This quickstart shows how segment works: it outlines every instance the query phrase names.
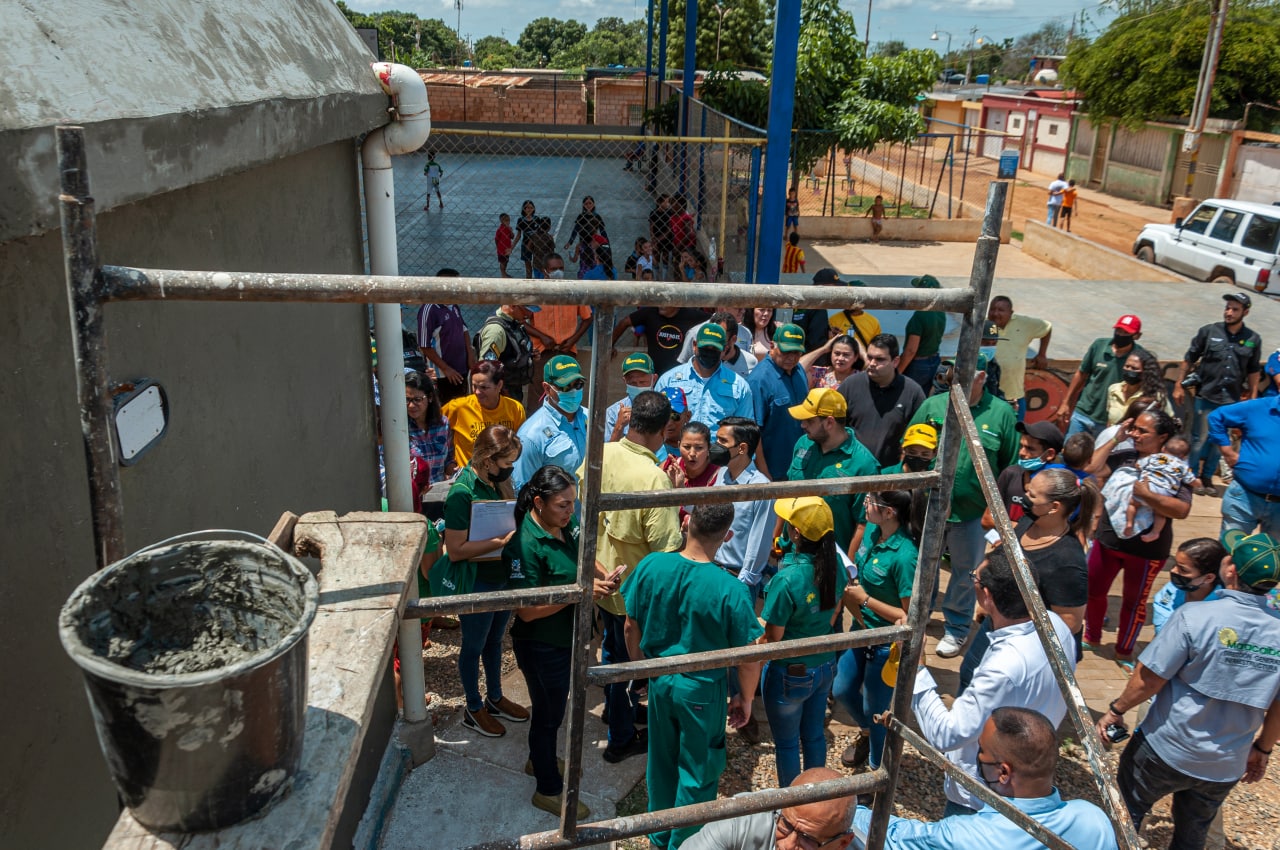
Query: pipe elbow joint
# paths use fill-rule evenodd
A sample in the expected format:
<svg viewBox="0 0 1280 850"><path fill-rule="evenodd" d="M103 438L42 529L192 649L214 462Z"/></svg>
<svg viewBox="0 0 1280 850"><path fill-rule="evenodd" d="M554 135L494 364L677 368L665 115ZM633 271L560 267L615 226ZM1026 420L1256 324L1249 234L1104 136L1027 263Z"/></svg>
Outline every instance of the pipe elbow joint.
<svg viewBox="0 0 1280 850"><path fill-rule="evenodd" d="M378 61L371 66L382 88L392 99L394 116L391 123L372 134L366 142L366 149L372 148L377 149L375 155L395 156L413 152L421 148L429 136L431 127L429 102L425 83L419 74L406 65Z"/></svg>

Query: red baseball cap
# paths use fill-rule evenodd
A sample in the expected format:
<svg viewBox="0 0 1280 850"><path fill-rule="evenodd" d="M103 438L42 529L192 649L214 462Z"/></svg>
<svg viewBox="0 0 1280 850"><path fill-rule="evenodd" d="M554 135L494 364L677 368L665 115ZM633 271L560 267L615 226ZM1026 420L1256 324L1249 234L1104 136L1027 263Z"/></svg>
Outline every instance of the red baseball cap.
<svg viewBox="0 0 1280 850"><path fill-rule="evenodd" d="M1135 315L1126 314L1119 318L1113 327L1131 335L1135 335L1141 332L1142 324L1140 319Z"/></svg>

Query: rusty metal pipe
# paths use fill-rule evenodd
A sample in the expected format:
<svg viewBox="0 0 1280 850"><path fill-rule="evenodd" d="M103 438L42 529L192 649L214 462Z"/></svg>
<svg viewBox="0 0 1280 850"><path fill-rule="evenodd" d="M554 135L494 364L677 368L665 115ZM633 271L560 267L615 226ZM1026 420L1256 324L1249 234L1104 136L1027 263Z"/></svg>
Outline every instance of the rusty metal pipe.
<svg viewBox="0 0 1280 850"><path fill-rule="evenodd" d="M575 585L556 586L466 594L444 597L434 597L412 600L407 603L403 615L404 619L423 618L442 615L459 615L508 610L524 607L557 604L575 604L583 598L581 588Z"/></svg>
<svg viewBox="0 0 1280 850"><path fill-rule="evenodd" d="M888 778L882 768L853 776L816 783L751 792L724 799L596 822L580 827L574 839L564 838L555 830L527 835L517 839L499 840L473 845L466 850L566 850L599 844L604 845L626 838L692 825L796 806L839 797L848 797L882 790Z"/></svg>
<svg viewBox="0 0 1280 850"><path fill-rule="evenodd" d="M783 481L753 485L715 486L655 491L636 491L602 494L599 501L599 510L606 511L629 509L641 504L646 507L665 507L691 505L732 503L748 500L773 500L808 495L824 496L885 491L933 486L940 481L940 473L930 472L794 481Z"/></svg>
<svg viewBox="0 0 1280 850"><path fill-rule="evenodd" d="M722 668L748 662L768 660L850 648L891 643L912 633L909 626L903 625L825 635L681 655L655 658L592 667L588 672L591 684L599 685L640 678Z"/></svg>
<svg viewBox="0 0 1280 850"><path fill-rule="evenodd" d="M754 307L765 301L776 307L847 308L855 304L866 309L968 311L974 301L968 289L861 288L776 285L765 291L753 284L703 284L694 286L663 282L637 282L420 277L141 269L107 265L101 268L105 298L112 301L169 300L272 302L510 304L573 305L634 308L636 304L680 306L701 306L710 301L722 306Z"/></svg>

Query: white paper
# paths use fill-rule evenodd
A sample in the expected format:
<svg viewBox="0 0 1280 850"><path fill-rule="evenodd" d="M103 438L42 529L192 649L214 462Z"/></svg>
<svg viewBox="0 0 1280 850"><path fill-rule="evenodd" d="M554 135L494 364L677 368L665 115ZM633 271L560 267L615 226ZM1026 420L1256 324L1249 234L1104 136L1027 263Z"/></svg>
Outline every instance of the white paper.
<svg viewBox="0 0 1280 850"><path fill-rule="evenodd" d="M515 529L514 509L515 500L496 500L494 501L473 501L471 508L471 514L468 541L491 539L505 536ZM502 546L475 557L471 560L494 560L501 556Z"/></svg>
<svg viewBox="0 0 1280 850"><path fill-rule="evenodd" d="M854 562L848 556L838 545L836 549L838 556L846 569L850 580L856 578L858 574L858 570Z"/></svg>

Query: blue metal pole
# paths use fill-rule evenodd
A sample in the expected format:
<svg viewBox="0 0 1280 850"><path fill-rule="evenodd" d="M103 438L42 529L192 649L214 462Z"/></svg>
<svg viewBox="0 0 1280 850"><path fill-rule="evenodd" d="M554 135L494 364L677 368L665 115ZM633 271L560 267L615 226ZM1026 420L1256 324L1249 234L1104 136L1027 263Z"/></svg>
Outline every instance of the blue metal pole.
<svg viewBox="0 0 1280 850"><path fill-rule="evenodd" d="M653 51L654 29L654 0L649 0L647 5L645 71L644 112L648 111L650 107L650 92L653 76Z"/></svg>
<svg viewBox="0 0 1280 850"><path fill-rule="evenodd" d="M761 219L761 231L764 235L759 252L759 282L777 284L780 273L784 210L788 178L796 80L799 31L801 20L801 0L778 0L776 16L764 182L764 203Z"/></svg>
<svg viewBox="0 0 1280 850"><path fill-rule="evenodd" d="M663 98L662 86L666 76L667 46L669 30L668 0L661 0L659 27L658 62L658 93L655 99L655 106L661 105Z"/></svg>
<svg viewBox="0 0 1280 850"><path fill-rule="evenodd" d="M746 240L746 251L745 282L756 283L755 268L757 241L757 224L761 163L761 147L753 146L751 150L751 159L749 185L748 218Z"/></svg>
<svg viewBox="0 0 1280 850"><path fill-rule="evenodd" d="M696 80L696 29L698 14L697 0L687 0L686 4L683 78L681 88L681 112L680 127L682 136L690 136L689 119L689 104L694 92L694 84Z"/></svg>

